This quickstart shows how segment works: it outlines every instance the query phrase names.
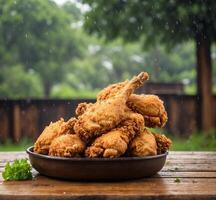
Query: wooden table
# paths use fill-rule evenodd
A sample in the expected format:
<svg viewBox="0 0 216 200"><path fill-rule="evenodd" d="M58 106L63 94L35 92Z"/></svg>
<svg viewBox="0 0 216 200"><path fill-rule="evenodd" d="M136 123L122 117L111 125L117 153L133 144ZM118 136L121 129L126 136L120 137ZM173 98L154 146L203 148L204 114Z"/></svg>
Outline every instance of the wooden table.
<svg viewBox="0 0 216 200"><path fill-rule="evenodd" d="M130 181L118 182L73 182L51 179L40 175L36 172L34 172L35 177L33 180L25 181L19 181L3 182L1 175L0 178L0 200L10 200L14 199L31 200L38 199L43 200L52 199L57 200L64 199L96 199L94 198L103 199L181 199L197 199L201 200L212 199L216 199L216 152L170 152L165 166L162 171L153 177ZM23 152L6 153L0 152L0 172L2 172L6 161L12 161L17 158L23 158L28 156Z"/></svg>

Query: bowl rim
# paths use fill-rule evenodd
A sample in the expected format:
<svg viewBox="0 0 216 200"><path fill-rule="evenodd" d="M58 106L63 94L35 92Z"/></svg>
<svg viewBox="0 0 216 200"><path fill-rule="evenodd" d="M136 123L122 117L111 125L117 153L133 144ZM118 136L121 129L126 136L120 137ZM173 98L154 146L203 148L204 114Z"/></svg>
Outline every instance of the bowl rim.
<svg viewBox="0 0 216 200"><path fill-rule="evenodd" d="M162 157L166 157L168 155L168 151L165 152L165 153L153 156L137 157L126 157L108 158L96 158L78 157L69 158L65 157L59 157L46 155L40 154L33 152L33 146L31 146L26 149L26 153L35 157L36 157L44 159L53 160L70 161L93 161L91 162L98 161L121 161L138 160L144 160L157 159Z"/></svg>

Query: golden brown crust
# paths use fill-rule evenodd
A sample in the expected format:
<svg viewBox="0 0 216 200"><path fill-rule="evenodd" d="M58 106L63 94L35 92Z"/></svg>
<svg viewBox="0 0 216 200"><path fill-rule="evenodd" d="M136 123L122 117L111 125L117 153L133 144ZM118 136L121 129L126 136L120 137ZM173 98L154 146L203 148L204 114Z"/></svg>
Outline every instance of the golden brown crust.
<svg viewBox="0 0 216 200"><path fill-rule="evenodd" d="M169 150L169 149L172 144L172 143L171 139L170 139L163 134L161 134L153 133L154 136L157 144L157 154L161 154L164 153Z"/></svg>
<svg viewBox="0 0 216 200"><path fill-rule="evenodd" d="M113 130L105 134L104 134L96 139L91 146L86 149L85 154L88 157L110 157L108 158L118 157L125 153L125 152L127 148L127 144L128 140L126 136L124 136L124 132L121 131L123 130L120 130L116 129L118 130Z"/></svg>
<svg viewBox="0 0 216 200"><path fill-rule="evenodd" d="M108 158L118 157L124 154L126 151L128 147L129 142L135 137L135 135L140 133L144 128L144 120L142 116L142 115L128 111L127 114L127 118L125 121L121 122L117 128L110 131L97 138L92 144L85 152L85 155L89 157L104 157Z"/></svg>
<svg viewBox="0 0 216 200"><path fill-rule="evenodd" d="M112 158L122 156L127 152L131 156L148 156L163 153L168 150L172 141L163 135L153 134L144 127L163 127L167 120L167 114L162 100L157 95L140 95L132 94L134 90L143 84L148 78L148 74L143 72L131 80L127 80L123 82L111 85L105 88L98 94L96 103L80 103L76 109L76 113L78 119L72 118L66 122L62 119L47 126L37 140L34 146L34 151L43 154L48 154L52 156L71 157L85 153L85 156L92 157L101 157ZM86 145L91 145L86 149Z"/></svg>
<svg viewBox="0 0 216 200"><path fill-rule="evenodd" d="M167 113L165 109L163 101L157 96L155 95L140 95L132 94L129 98L127 104L127 106L133 110L134 111L139 113L143 115L145 119L145 123L146 127L162 127L166 124L168 117L167 118Z"/></svg>
<svg viewBox="0 0 216 200"><path fill-rule="evenodd" d="M99 92L97 96L97 101L100 101L105 100L114 96L129 82L127 79L126 81L118 83L112 84L108 86Z"/></svg>
<svg viewBox="0 0 216 200"><path fill-rule="evenodd" d="M84 103L79 103L75 111L76 115L79 116L83 114L84 114L85 111L93 105L93 103L89 103L83 102Z"/></svg>
<svg viewBox="0 0 216 200"><path fill-rule="evenodd" d="M41 134L36 141L34 145L34 152L36 152L42 154L48 154L49 150L49 147L53 139L54 139L59 136L67 133L74 134L73 128L76 121L76 119L74 118L69 119L66 123L62 117L61 119L53 123L52 122L47 126L45 128Z"/></svg>
<svg viewBox="0 0 216 200"><path fill-rule="evenodd" d="M148 74L143 72L138 75L131 80L114 96L105 100L97 102L94 104L89 108L80 116L79 116L77 121L74 127L74 129L76 133L83 141L88 142L97 137L110 130L111 130L116 127L119 123L125 119L125 113L127 109L126 102L133 91L144 83L144 81L148 79Z"/></svg>
<svg viewBox="0 0 216 200"><path fill-rule="evenodd" d="M132 156L136 156L140 157L147 156L152 156L157 154L157 146L156 141L154 136L151 132L146 129L143 130L145 131L143 131L132 140L129 146L128 151L129 155Z"/></svg>
<svg viewBox="0 0 216 200"><path fill-rule="evenodd" d="M164 127L167 121L167 113L164 107L163 101L157 96L155 95L141 95L131 94L127 102L127 106L133 110L135 112L137 112L143 115L145 119L145 123L146 127ZM97 96L97 101L102 101L112 97L116 95L128 82L129 81L126 81L122 82L110 85L102 90L101 90Z"/></svg>
<svg viewBox="0 0 216 200"><path fill-rule="evenodd" d="M68 157L73 157L77 155L79 155L83 153L85 149L85 144L77 135L73 134L65 134L67 135L62 135L54 139L51 144L49 150L49 155L51 156Z"/></svg>

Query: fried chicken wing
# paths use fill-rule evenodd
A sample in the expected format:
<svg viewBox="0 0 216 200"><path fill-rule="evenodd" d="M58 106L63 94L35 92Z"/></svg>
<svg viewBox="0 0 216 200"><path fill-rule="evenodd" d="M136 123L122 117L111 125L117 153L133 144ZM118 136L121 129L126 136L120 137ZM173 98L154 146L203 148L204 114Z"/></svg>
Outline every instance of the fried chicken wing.
<svg viewBox="0 0 216 200"><path fill-rule="evenodd" d="M96 139L92 144L85 152L85 155L89 157L100 157L111 158L118 157L124 154L126 151L128 147L129 142L135 137L135 135L141 133L144 128L144 121L143 116L137 113L129 112L127 114L128 116L126 120L120 123L120 125L116 128L108 132L97 138Z"/></svg>
<svg viewBox="0 0 216 200"><path fill-rule="evenodd" d="M129 99L127 103L128 107L132 109L132 110L141 114L144 116L145 122L146 127L163 127L166 123L168 118L167 117L167 113L164 106L163 102L158 96L154 95L140 95L132 94L129 98Z"/></svg>
<svg viewBox="0 0 216 200"><path fill-rule="evenodd" d="M163 134L161 134L153 133L154 136L157 144L157 154L161 154L164 153L169 150L169 149L172 144L172 143L171 139L170 139Z"/></svg>
<svg viewBox="0 0 216 200"><path fill-rule="evenodd" d="M157 146L156 141L154 136L151 132L146 129L143 130L145 131L143 131L134 138L129 145L128 152L130 156L136 156L140 157L147 156L152 156L157 154Z"/></svg>
<svg viewBox="0 0 216 200"><path fill-rule="evenodd" d="M142 72L131 80L120 90L114 96L102 101L97 102L88 108L83 114L79 116L77 121L75 124L74 129L75 131L83 141L88 142L92 139L97 137L110 130L117 126L119 123L125 119L125 114L127 109L126 103L129 97L134 90L142 85L144 81L148 79L148 73Z"/></svg>
<svg viewBox="0 0 216 200"><path fill-rule="evenodd" d="M74 133L73 128L76 121L76 119L74 118L69 119L66 123L62 117L61 119L53 123L51 122L43 131L36 141L34 145L34 152L36 152L42 154L48 154L50 145L53 139L61 135L68 133Z"/></svg>
<svg viewBox="0 0 216 200"><path fill-rule="evenodd" d="M53 140L49 148L49 155L53 156L68 157L73 157L79 155L83 153L85 149L85 143L75 134L66 134L58 137Z"/></svg>

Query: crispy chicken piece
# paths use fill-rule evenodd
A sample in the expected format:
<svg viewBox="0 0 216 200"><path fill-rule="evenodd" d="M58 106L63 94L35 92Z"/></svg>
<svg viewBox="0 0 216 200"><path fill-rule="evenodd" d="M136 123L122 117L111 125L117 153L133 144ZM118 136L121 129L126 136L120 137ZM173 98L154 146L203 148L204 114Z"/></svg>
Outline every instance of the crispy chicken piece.
<svg viewBox="0 0 216 200"><path fill-rule="evenodd" d="M83 153L85 149L85 143L75 134L66 134L58 137L53 140L49 148L49 155L51 156L68 157L73 157L79 155Z"/></svg>
<svg viewBox="0 0 216 200"><path fill-rule="evenodd" d="M140 95L132 94L129 98L127 102L127 106L132 109L132 110L141 114L144 116L145 122L146 127L164 127L165 123L166 124L168 117L167 118L167 113L164 107L162 99L161 101L158 96L154 95ZM93 104L82 103L80 104L79 104L76 111L77 115L82 115L85 111L85 110L93 105ZM108 94L107 98L109 96Z"/></svg>
<svg viewBox="0 0 216 200"><path fill-rule="evenodd" d="M134 138L136 134L138 134L143 131L144 127L144 121L143 116L137 113L129 112L127 114L128 116L126 120L122 122L121 123L118 127L106 133L99 137L93 142L91 146L86 149L85 154L86 156L91 157L100 157L111 158L118 157L124 154L126 151L128 147L129 142Z"/></svg>
<svg viewBox="0 0 216 200"><path fill-rule="evenodd" d="M143 131L132 140L129 146L128 151L129 155L132 156L136 156L140 157L147 156L152 156L157 154L157 146L156 141L154 136L151 132L146 129L143 130L145 131Z"/></svg>
<svg viewBox="0 0 216 200"><path fill-rule="evenodd" d="M112 97L116 95L119 91L120 90L124 87L125 87L126 84L128 84L129 80L127 80L123 82L117 82L119 83L112 84L101 90L97 95L97 101L100 101L105 100Z"/></svg>
<svg viewBox="0 0 216 200"><path fill-rule="evenodd" d="M165 109L163 101L157 96L155 95L146 95L142 94L142 95L131 94L127 102L127 106L133 110L134 112L138 112L144 116L145 122L146 127L164 127L168 119L166 110ZM128 81L124 81L119 83L113 84L105 88L97 94L97 101L102 101L111 98L117 94L119 90L121 90L127 83L128 85ZM78 107L78 108L83 111L78 114L83 114L85 111L87 107L91 107L91 105L89 104L85 104L81 105L81 103Z"/></svg>
<svg viewBox="0 0 216 200"><path fill-rule="evenodd" d="M83 114L79 116L77 121L75 124L74 129L76 133L83 141L88 142L95 138L112 129L118 125L118 124L125 119L125 114L127 109L126 103L129 97L134 90L142 85L144 81L148 79L148 73L142 72L131 80L120 90L112 97L102 101L97 102L88 108Z"/></svg>
<svg viewBox="0 0 216 200"><path fill-rule="evenodd" d="M74 118L69 119L66 123L62 117L61 119L53 123L52 122L47 126L45 128L41 134L36 141L34 145L34 152L36 152L42 154L48 154L49 150L49 147L53 139L61 135L68 133L74 133L73 128L76 121L76 119Z"/></svg>
<svg viewBox="0 0 216 200"><path fill-rule="evenodd" d="M163 127L166 123L168 118L167 117L167 113L165 110L163 102L158 96L154 95L140 95L132 94L129 98L127 102L128 107L132 109L134 111L139 113L143 115L145 119L145 125L148 127ZM119 83L113 84L103 89L103 90L98 93L97 98L98 101L101 101L111 97L117 93L117 92L123 88L128 81L124 81Z"/></svg>
<svg viewBox="0 0 216 200"><path fill-rule="evenodd" d="M163 102L158 96L154 95L140 95L132 94L129 99L127 103L128 107L132 109L132 110L141 114L144 116L145 122L146 127L163 127L166 123L168 118L167 117L167 113L164 106Z"/></svg>
<svg viewBox="0 0 216 200"><path fill-rule="evenodd" d="M169 150L170 147L172 143L171 139L167 138L164 134L161 134L153 133L154 136L157 144L157 154L161 154L164 153Z"/></svg>
<svg viewBox="0 0 216 200"><path fill-rule="evenodd" d="M78 105L75 111L76 115L79 116L83 114L84 114L84 113L86 110L94 105L93 103L89 103L83 102L79 104Z"/></svg>

